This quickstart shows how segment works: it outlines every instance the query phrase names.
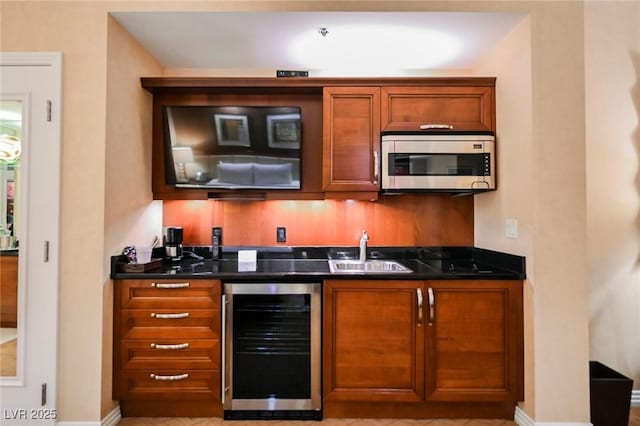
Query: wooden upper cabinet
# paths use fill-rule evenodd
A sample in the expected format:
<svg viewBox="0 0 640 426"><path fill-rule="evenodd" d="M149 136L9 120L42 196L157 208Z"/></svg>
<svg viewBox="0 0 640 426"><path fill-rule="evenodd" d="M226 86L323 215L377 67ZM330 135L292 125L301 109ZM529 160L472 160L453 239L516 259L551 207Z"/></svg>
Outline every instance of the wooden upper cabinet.
<svg viewBox="0 0 640 426"><path fill-rule="evenodd" d="M323 190L328 191L379 191L379 163L378 159L380 142L380 87L325 87L323 91Z"/></svg>
<svg viewBox="0 0 640 426"><path fill-rule="evenodd" d="M428 281L429 303L433 308L429 314L427 332L426 401L509 401L514 403L522 398L522 286L520 281Z"/></svg>
<svg viewBox="0 0 640 426"><path fill-rule="evenodd" d="M495 118L494 85L489 86L424 86L414 87L398 86L382 87L382 106L381 127L383 131L390 130L419 130L422 124L440 124L453 126L453 130L495 131Z"/></svg>
<svg viewBox="0 0 640 426"><path fill-rule="evenodd" d="M332 198L377 199L380 187L380 132L388 130L418 130L421 124L444 124L453 126L454 130L495 131L495 77L429 77L307 78L231 78L151 77L141 79L143 87L153 94L153 146L152 169L153 195L155 199L250 198L279 199L313 199ZM227 106L232 105L257 106L300 106L302 113L301 189L255 190L221 189L203 187L191 188L178 187L167 183L163 115L163 106Z"/></svg>

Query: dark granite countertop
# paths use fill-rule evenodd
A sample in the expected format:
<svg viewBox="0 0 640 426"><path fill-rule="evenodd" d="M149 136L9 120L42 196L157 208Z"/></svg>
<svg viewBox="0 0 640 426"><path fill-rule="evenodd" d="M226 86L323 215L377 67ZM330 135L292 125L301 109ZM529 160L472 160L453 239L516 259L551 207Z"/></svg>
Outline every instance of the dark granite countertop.
<svg viewBox="0 0 640 426"><path fill-rule="evenodd" d="M327 259L358 259L359 247L291 247L287 246L265 247L223 247L221 258L217 260L211 260L211 247L203 246L188 246L184 248L185 255L179 263L164 261L157 268L142 272L121 272L121 266L124 260L124 256L112 256L111 279L158 279L175 277L230 280L251 280L350 279L414 279L418 280L441 279L496 279L521 280L525 278L525 257L474 247L369 247L367 251L367 259L377 259L394 260L411 269L411 273L352 273L330 273ZM257 260L254 266L245 271L238 261L238 250L257 250ZM154 255L161 256L163 248L154 250Z"/></svg>
<svg viewBox="0 0 640 426"><path fill-rule="evenodd" d="M13 249L8 249L0 250L0 256L19 256L19 249L15 248L11 248Z"/></svg>

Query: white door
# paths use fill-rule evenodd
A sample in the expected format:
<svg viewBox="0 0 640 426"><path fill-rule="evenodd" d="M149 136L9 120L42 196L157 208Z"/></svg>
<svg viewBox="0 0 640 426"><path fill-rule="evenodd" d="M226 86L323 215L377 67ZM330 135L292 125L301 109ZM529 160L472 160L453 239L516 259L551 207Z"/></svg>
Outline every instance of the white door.
<svg viewBox="0 0 640 426"><path fill-rule="evenodd" d="M56 385L59 261L59 224L61 101L61 53L8 53L0 52L0 101L18 103L21 107L21 134L19 138L21 148L15 211L16 237L19 243L18 256L17 347L15 376L0 376L0 424L25 424L52 425L56 423Z"/></svg>

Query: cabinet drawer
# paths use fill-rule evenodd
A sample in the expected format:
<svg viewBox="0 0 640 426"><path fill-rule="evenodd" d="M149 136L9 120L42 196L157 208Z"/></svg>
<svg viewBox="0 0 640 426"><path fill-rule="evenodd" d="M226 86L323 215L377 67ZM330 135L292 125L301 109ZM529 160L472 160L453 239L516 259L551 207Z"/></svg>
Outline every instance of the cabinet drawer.
<svg viewBox="0 0 640 426"><path fill-rule="evenodd" d="M208 308L219 308L221 292L220 282L216 280L205 280L183 279L174 279L144 280L122 280L117 282L120 299L120 309L157 308L172 308L176 307L201 309Z"/></svg>
<svg viewBox="0 0 640 426"><path fill-rule="evenodd" d="M122 369L135 369L140 370L163 369L216 370L220 370L220 341L211 339L196 340L190 339L159 339L155 340L125 340L121 342L121 357Z"/></svg>
<svg viewBox="0 0 640 426"><path fill-rule="evenodd" d="M140 309L136 310L125 310L121 311L120 332L120 339L218 339L220 335L220 311L211 309Z"/></svg>
<svg viewBox="0 0 640 426"><path fill-rule="evenodd" d="M220 371L200 371L173 369L171 370L157 370L123 371L120 375L120 398L130 400L191 400L220 399Z"/></svg>

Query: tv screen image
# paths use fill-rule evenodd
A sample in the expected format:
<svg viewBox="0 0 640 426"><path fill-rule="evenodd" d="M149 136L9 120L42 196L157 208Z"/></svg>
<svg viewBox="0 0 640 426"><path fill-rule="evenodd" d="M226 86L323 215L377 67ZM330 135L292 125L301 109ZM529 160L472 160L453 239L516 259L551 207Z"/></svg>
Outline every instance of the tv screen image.
<svg viewBox="0 0 640 426"><path fill-rule="evenodd" d="M177 187L192 188L248 189L301 189L300 169L302 138L302 123L301 108L297 106L164 106L163 113L164 145L166 182Z"/></svg>

